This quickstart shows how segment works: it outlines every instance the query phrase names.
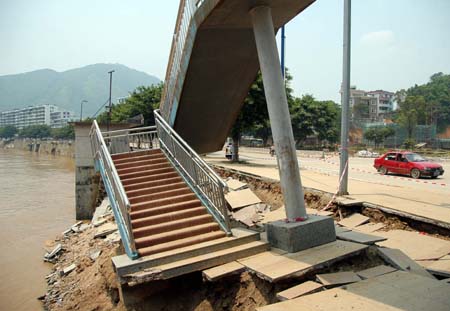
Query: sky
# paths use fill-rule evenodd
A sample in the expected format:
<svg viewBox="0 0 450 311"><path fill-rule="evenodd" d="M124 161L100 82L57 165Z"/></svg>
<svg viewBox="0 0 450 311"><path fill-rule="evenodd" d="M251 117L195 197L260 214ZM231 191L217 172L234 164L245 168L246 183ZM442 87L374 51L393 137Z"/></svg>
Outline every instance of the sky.
<svg viewBox="0 0 450 311"><path fill-rule="evenodd" d="M46 68L62 71L97 63L119 63L164 79L178 7L178 1L135 0L131 1L108 0L0 0L0 75L15 74ZM352 0L352 37L351 84L365 90L382 89L395 92L400 89L427 82L432 74L439 72L450 73L450 0ZM339 91L342 75L343 0L318 0L286 25L286 65L293 77L292 87L296 96L311 94L318 99L340 101Z"/></svg>

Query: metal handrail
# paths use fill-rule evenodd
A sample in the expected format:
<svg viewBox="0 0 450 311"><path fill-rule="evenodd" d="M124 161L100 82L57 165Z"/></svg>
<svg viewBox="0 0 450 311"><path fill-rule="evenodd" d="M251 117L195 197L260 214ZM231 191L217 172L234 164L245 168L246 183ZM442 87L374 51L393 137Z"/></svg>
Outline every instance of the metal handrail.
<svg viewBox="0 0 450 311"><path fill-rule="evenodd" d="M94 120L90 133L93 155L95 160L96 168L100 173L106 189L116 221L125 251L130 258L134 259L138 257L135 244L134 237L132 231L131 221L129 213L130 209L130 203L120 179L109 151L96 120Z"/></svg>
<svg viewBox="0 0 450 311"><path fill-rule="evenodd" d="M142 150L152 149L159 148L159 142L157 138L156 126L148 126L144 127L101 132L107 144L110 154L127 153Z"/></svg>
<svg viewBox="0 0 450 311"><path fill-rule="evenodd" d="M175 94L178 85L180 90L183 83L184 74L179 75L183 70L182 66L184 66L189 63L191 49L186 48L188 44L193 44L193 41L188 41L188 37L193 34L195 36L196 29L193 17L205 0L181 0L180 2L170 54L165 79L165 84L163 92L161 109L164 116L167 117L170 112L171 107L177 94ZM187 57L187 62L182 59Z"/></svg>
<svg viewBox="0 0 450 311"><path fill-rule="evenodd" d="M204 204L226 232L230 234L231 230L227 206L224 195L228 190L226 183L220 177L169 125L162 117L159 113L159 110L155 110L154 113L161 149L178 170L200 198Z"/></svg>

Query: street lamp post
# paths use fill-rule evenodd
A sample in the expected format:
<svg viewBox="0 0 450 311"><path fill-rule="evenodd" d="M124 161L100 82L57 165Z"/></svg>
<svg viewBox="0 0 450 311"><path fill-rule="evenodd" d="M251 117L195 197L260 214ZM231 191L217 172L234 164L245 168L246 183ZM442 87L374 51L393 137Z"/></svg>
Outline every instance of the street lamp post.
<svg viewBox="0 0 450 311"><path fill-rule="evenodd" d="M83 109L83 104L89 102L86 100L82 100L81 103L80 119L80 123L82 121Z"/></svg>
<svg viewBox="0 0 450 311"><path fill-rule="evenodd" d="M108 111L107 116L108 114L107 121L107 131L109 131L110 124L111 120L112 102L111 100L112 84L112 73L116 72L114 71L116 70L112 70L107 73L110 75L110 79L109 96L109 102Z"/></svg>

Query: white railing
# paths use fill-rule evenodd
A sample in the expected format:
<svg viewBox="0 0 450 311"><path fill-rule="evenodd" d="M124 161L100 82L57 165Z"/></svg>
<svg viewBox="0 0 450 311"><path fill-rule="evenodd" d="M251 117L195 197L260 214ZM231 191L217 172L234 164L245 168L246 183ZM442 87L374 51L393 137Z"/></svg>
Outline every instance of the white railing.
<svg viewBox="0 0 450 311"><path fill-rule="evenodd" d="M114 154L132 152L142 150L155 149L159 148L159 141L157 135L156 126L147 126L138 128L118 130L105 132L102 132L105 141L108 146L109 154Z"/></svg>
<svg viewBox="0 0 450 311"><path fill-rule="evenodd" d="M130 204L118 174L115 167L109 151L96 120L94 120L90 133L91 142L93 154L95 161L96 168L100 173L109 198L125 251L130 258L134 259L138 257L136 250L135 243L132 231L131 221L129 213L130 209Z"/></svg>
<svg viewBox="0 0 450 311"><path fill-rule="evenodd" d="M162 117L157 110L154 113L161 149L176 168L182 175L204 204L226 232L231 235L230 223L227 206L224 195L227 190L227 185L181 137L176 133Z"/></svg>
<svg viewBox="0 0 450 311"><path fill-rule="evenodd" d="M163 116L168 119L174 100L177 95L177 90L181 90L182 85L184 81L184 70L183 65L187 66L188 65L196 29L195 21L193 23L193 17L200 6L203 4L204 0L181 0L180 2L178 14L170 53L168 66L167 68L161 108ZM191 35L189 38L188 36L191 31Z"/></svg>

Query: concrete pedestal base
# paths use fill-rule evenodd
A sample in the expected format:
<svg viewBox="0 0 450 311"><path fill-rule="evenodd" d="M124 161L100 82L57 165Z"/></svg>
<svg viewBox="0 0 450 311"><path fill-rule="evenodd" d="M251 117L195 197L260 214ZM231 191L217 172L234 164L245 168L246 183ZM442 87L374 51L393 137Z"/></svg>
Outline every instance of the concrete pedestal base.
<svg viewBox="0 0 450 311"><path fill-rule="evenodd" d="M326 216L309 215L308 220L301 222L287 223L283 220L267 223L266 228L268 240L271 246L284 250L290 253L296 252L335 241L336 237L335 228L333 218Z"/></svg>

